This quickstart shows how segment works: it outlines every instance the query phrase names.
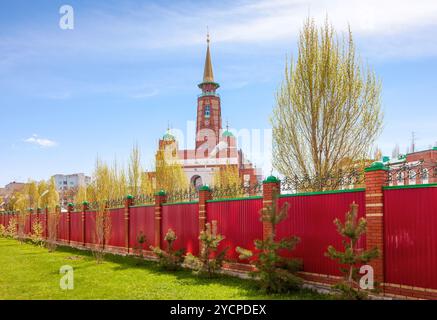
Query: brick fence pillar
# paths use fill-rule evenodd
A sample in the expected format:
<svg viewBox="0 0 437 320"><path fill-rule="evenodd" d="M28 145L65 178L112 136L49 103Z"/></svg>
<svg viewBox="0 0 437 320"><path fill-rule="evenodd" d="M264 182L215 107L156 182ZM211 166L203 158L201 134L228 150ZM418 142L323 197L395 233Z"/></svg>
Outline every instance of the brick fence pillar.
<svg viewBox="0 0 437 320"><path fill-rule="evenodd" d="M124 218L125 226L124 224L125 234L125 243L126 253L129 254L130 246L130 240L129 242L130 236L130 208L133 204L134 197L132 195L128 195L125 200Z"/></svg>
<svg viewBox="0 0 437 320"><path fill-rule="evenodd" d="M365 169L365 214L367 223L366 246L368 250L374 247L378 248L380 254L378 258L373 260L370 264L374 270L375 281L380 284L384 284L384 206L383 187L387 184L388 172L388 168L380 162L375 162L369 167Z"/></svg>
<svg viewBox="0 0 437 320"><path fill-rule="evenodd" d="M70 245L71 239L71 212L72 212L74 208L74 204L73 203L69 203L67 209L67 237L66 242L67 240L68 245Z"/></svg>
<svg viewBox="0 0 437 320"><path fill-rule="evenodd" d="M207 201L212 199L212 194L211 189L207 186L202 186L199 190L199 210L198 214L199 218L199 237L201 232L205 230L205 227L207 219ZM200 240L199 241L199 251L202 250L202 244Z"/></svg>
<svg viewBox="0 0 437 320"><path fill-rule="evenodd" d="M161 248L162 216L162 204L166 202L167 198L166 192L162 190L155 194L155 229L154 227L155 235L155 246L159 248Z"/></svg>
<svg viewBox="0 0 437 320"><path fill-rule="evenodd" d="M89 208L89 203L86 201L83 202L81 217L82 225L81 235L82 234L82 244L85 248L86 244L86 222L85 215Z"/></svg>
<svg viewBox="0 0 437 320"><path fill-rule="evenodd" d="M270 207L273 203L273 199L274 199L276 194L277 196L280 192L280 180L273 176L269 176L266 180L263 181L263 210L265 210ZM265 240L269 238L271 236L273 227L271 223L269 222L263 222L263 239Z"/></svg>

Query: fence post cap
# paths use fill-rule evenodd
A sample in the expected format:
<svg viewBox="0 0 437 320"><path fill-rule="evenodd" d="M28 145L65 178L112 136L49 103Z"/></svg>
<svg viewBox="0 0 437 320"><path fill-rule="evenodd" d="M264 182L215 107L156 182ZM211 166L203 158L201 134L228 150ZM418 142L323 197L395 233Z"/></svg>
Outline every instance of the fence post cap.
<svg viewBox="0 0 437 320"><path fill-rule="evenodd" d="M131 200L134 199L134 196L130 194L129 193L126 197L127 200Z"/></svg>
<svg viewBox="0 0 437 320"><path fill-rule="evenodd" d="M382 170L387 171L390 169L380 161L374 161L369 167L365 168L365 172L368 172Z"/></svg>
<svg viewBox="0 0 437 320"><path fill-rule="evenodd" d="M281 181L278 178L272 175L268 177L263 181L264 185L266 183L278 183Z"/></svg>
<svg viewBox="0 0 437 320"><path fill-rule="evenodd" d="M204 185L200 187L199 190L200 191L211 191L211 189L208 185Z"/></svg>
<svg viewBox="0 0 437 320"><path fill-rule="evenodd" d="M154 194L157 196L165 196L166 194L167 193L163 190L161 190L157 192Z"/></svg>
<svg viewBox="0 0 437 320"><path fill-rule="evenodd" d="M67 204L68 207L74 207L75 205L74 204L70 202L70 203Z"/></svg>
<svg viewBox="0 0 437 320"><path fill-rule="evenodd" d="M82 205L89 205L89 202L88 201L84 201L83 200Z"/></svg>

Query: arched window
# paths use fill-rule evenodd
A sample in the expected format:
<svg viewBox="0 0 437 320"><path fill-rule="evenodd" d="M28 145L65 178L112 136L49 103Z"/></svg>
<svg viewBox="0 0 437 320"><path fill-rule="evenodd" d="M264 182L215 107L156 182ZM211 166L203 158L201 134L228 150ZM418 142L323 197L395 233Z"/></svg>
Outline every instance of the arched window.
<svg viewBox="0 0 437 320"><path fill-rule="evenodd" d="M422 171L422 183L424 184L428 184L429 182L429 170L425 168Z"/></svg>
<svg viewBox="0 0 437 320"><path fill-rule="evenodd" d="M203 185L202 178L198 175L196 175L191 178L191 180L192 186L197 190L199 190L202 186Z"/></svg>
<svg viewBox="0 0 437 320"><path fill-rule="evenodd" d="M210 118L210 107L208 104L205 108L205 118Z"/></svg>
<svg viewBox="0 0 437 320"><path fill-rule="evenodd" d="M399 172L397 175L397 185L404 185L404 172Z"/></svg>
<svg viewBox="0 0 437 320"><path fill-rule="evenodd" d="M409 185L415 185L416 183L416 172L414 170L410 170L409 173Z"/></svg>

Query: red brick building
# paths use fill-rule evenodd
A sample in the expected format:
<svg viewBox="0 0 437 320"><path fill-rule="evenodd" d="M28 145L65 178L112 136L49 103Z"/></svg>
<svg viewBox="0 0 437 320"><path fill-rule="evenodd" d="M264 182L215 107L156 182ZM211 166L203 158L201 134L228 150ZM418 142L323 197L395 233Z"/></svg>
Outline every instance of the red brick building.
<svg viewBox="0 0 437 320"><path fill-rule="evenodd" d="M384 164L390 168L390 179L389 184L395 186L403 185L426 184L437 183L437 147L426 150L415 152L400 156L396 159L385 159Z"/></svg>
<svg viewBox="0 0 437 320"><path fill-rule="evenodd" d="M214 78L210 49L210 41L208 34L206 56L204 70L203 80L198 86L201 92L197 100L197 111L196 132L195 149L189 150L180 150L175 137L168 132L159 141L159 149L168 151L166 154L172 157L181 164L186 175L191 185L197 187L213 184L213 179L214 173L227 165L235 166L238 168L242 181L246 185L254 185L261 177L255 167L244 155L241 149L237 149L237 143L236 138L229 129L223 130L221 106L221 101L220 96L217 92L220 86Z"/></svg>

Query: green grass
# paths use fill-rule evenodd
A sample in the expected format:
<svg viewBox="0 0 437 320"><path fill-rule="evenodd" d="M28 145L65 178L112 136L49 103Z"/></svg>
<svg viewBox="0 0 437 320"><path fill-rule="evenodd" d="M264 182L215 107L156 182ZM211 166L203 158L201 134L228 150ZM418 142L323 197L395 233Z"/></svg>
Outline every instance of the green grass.
<svg viewBox="0 0 437 320"><path fill-rule="evenodd" d="M105 262L98 265L89 252L63 247L58 248L56 252L50 253L44 248L29 244L21 244L14 240L0 238L0 299L14 300L19 299L120 299L172 300L185 299L191 300L202 299L222 299L226 300L239 299L326 299L326 296L307 290L303 290L294 294L269 296L261 294L256 290L252 281L228 276L221 276L215 279L207 279L194 276L191 271L185 270L171 273L160 270L154 262L141 261L132 257L124 257L112 255L108 255ZM66 291L60 289L59 283L61 276L59 270L62 265L71 265L74 269L74 290Z"/></svg>

